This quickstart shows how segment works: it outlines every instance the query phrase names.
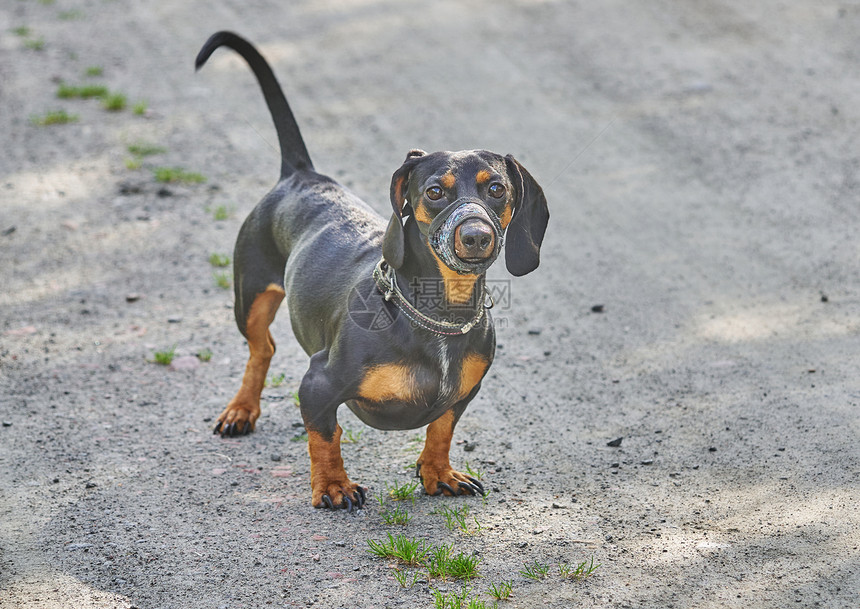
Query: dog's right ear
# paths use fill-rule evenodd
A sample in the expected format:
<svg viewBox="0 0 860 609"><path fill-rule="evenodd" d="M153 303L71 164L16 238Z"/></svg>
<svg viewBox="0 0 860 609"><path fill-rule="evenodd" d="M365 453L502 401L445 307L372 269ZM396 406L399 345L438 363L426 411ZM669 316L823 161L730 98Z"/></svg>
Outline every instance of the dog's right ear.
<svg viewBox="0 0 860 609"><path fill-rule="evenodd" d="M393 173L390 190L390 197L393 213L383 240L383 257L390 267L396 269L402 266L405 253L405 238L403 230L403 218L408 215L409 211L405 210L406 202L406 189L411 171L417 163L426 153L422 150L414 149L408 153L406 159L399 169Z"/></svg>

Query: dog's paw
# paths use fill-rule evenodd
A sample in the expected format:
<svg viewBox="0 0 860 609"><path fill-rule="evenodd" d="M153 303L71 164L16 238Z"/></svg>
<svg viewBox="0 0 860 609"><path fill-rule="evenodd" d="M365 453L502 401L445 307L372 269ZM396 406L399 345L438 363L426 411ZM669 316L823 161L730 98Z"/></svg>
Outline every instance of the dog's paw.
<svg viewBox="0 0 860 609"><path fill-rule="evenodd" d="M215 434L219 434L223 437L229 437L245 435L254 431L256 421L260 415L260 409L259 404L251 404L240 402L235 399L229 403L227 407L218 417L213 432Z"/></svg>
<svg viewBox="0 0 860 609"><path fill-rule="evenodd" d="M444 494L453 496L460 495L485 495L483 484L473 477L449 468L435 468L431 466L419 464L416 469L416 477L420 478L427 494L436 496Z"/></svg>
<svg viewBox="0 0 860 609"><path fill-rule="evenodd" d="M362 508L366 501L366 490L359 485L351 482L347 477L343 481L334 480L320 483L314 486L312 494L312 505L317 508L326 508L334 510L342 508L350 512Z"/></svg>

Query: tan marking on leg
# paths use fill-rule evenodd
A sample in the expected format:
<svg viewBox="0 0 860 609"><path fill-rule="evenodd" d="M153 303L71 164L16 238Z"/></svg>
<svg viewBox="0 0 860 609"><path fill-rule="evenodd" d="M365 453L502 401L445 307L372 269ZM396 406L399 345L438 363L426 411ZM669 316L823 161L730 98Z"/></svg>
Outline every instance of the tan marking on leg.
<svg viewBox="0 0 860 609"><path fill-rule="evenodd" d="M448 172L441 177L440 182L446 189L450 189L455 185L456 179L452 172Z"/></svg>
<svg viewBox="0 0 860 609"><path fill-rule="evenodd" d="M459 483L470 484L468 476L451 468L449 456L455 421L453 410L448 410L438 419L428 425L426 435L425 446L418 460L419 471L426 493L433 495L440 489L439 483L443 482L453 489L454 493L469 494L466 487L462 487ZM451 494L442 486L444 494Z"/></svg>
<svg viewBox="0 0 860 609"><path fill-rule="evenodd" d="M469 353L464 357L461 368L459 386L459 398L462 399L468 395L481 380L485 374L489 366L488 360L483 356L476 353Z"/></svg>
<svg viewBox="0 0 860 609"><path fill-rule="evenodd" d="M237 430L241 431L246 422L250 423L250 430L254 429L256 421L260 414L260 396L271 359L275 351L275 344L269 328L285 295L284 288L275 284L270 284L266 290L255 297L246 320L246 333L250 353L240 389L217 420L223 425L236 424Z"/></svg>
<svg viewBox="0 0 860 609"><path fill-rule="evenodd" d="M416 394L416 383L413 371L410 367L402 364L384 364L369 368L360 384L358 393L361 398L374 402L382 402L390 400L405 402L413 401Z"/></svg>
<svg viewBox="0 0 860 609"><path fill-rule="evenodd" d="M338 424L331 439L327 440L316 431L308 430L308 447L311 463L312 504L316 507L325 507L322 497L327 494L336 508L342 505L344 495L348 495L351 501L355 500L358 485L350 481L345 471L341 453L340 442L342 430Z"/></svg>
<svg viewBox="0 0 860 609"><path fill-rule="evenodd" d="M477 184L483 184L489 181L491 175L488 170L480 170L476 175L476 180Z"/></svg>

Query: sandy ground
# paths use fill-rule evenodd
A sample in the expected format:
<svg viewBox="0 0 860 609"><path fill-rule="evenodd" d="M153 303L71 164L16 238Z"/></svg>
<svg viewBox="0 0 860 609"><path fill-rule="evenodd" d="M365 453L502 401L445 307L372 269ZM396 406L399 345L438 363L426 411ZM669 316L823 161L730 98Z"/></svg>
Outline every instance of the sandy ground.
<svg viewBox="0 0 860 609"><path fill-rule="evenodd" d="M399 532L481 558L470 596L489 604L488 585L511 580L513 593L500 607L850 608L860 606L860 414L860 251L858 247L860 176L860 5L850 1L540 2L253 1L4 0L0 16L0 607L148 608L321 607L433 607L432 591L459 592L464 584L409 569L409 588L394 581L392 564L367 554L367 540ZM543 185L553 213L539 271L512 281L500 264L489 274L511 297L496 313L500 348L490 375L458 427L452 461L483 471L487 500L416 497L405 528L385 525L377 498L408 480L424 431L382 432L365 427L343 409L341 423L357 441L343 446L347 470L371 491L371 503L357 516L312 509L309 502L309 464L292 395L307 365L285 315L273 327L279 347L271 372L284 380L264 391L264 415L252 437L223 441L209 430L241 379L247 349L232 321L232 292L216 286L209 255L230 252L240 221L277 178L275 133L252 75L238 59L222 51L196 76L192 68L197 49L217 29L234 29L257 43L281 79L318 169L340 180L384 213L390 177L409 149L486 148L515 155ZM58 83L101 83L128 96L129 108L108 113L97 99L57 99ZM481 530L449 531L439 508L468 505ZM206 176L203 184L159 184L152 170L174 165ZM593 559L601 566L584 582L559 578L557 565ZM76 123L39 128L30 120L58 108L78 116ZM130 144L163 146L129 170ZM519 572L535 560L552 568L537 582ZM152 363L153 353L176 345L171 368ZM146 100L146 113L136 116L130 105Z"/></svg>

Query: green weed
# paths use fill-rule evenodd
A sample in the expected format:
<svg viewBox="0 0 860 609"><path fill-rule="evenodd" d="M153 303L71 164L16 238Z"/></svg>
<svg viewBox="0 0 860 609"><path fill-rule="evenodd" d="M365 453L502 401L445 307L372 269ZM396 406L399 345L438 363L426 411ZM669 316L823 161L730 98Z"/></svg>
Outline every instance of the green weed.
<svg viewBox="0 0 860 609"><path fill-rule="evenodd" d="M499 582L499 584L491 583L488 590L488 594L496 600L506 600L511 596L512 590L512 580Z"/></svg>
<svg viewBox="0 0 860 609"><path fill-rule="evenodd" d="M79 99L102 98L109 94L106 86L93 84L78 86L73 86L62 82L58 87L56 94L58 98L64 99L81 98Z"/></svg>
<svg viewBox="0 0 860 609"><path fill-rule="evenodd" d="M138 157L127 159L125 161L125 167L130 170L139 170L142 166L142 159Z"/></svg>
<svg viewBox="0 0 860 609"><path fill-rule="evenodd" d="M26 37L30 35L31 31L29 27L25 26L20 26L13 29L12 32L16 35L22 37Z"/></svg>
<svg viewBox="0 0 860 609"><path fill-rule="evenodd" d="M418 581L419 577L418 573L412 573L411 582L408 573L400 570L396 568L393 573L395 580L399 583L401 587L406 588L411 588Z"/></svg>
<svg viewBox="0 0 860 609"><path fill-rule="evenodd" d="M37 38L29 38L24 41L25 48L32 50L39 51L43 50L45 45L45 41L43 37Z"/></svg>
<svg viewBox="0 0 860 609"><path fill-rule="evenodd" d="M530 565L524 564L524 568L518 572L529 579L539 580L546 576L549 571L549 565L540 563L536 560Z"/></svg>
<svg viewBox="0 0 860 609"><path fill-rule="evenodd" d="M296 435L291 438L291 442L307 442L308 440L308 436L306 432L302 432L302 433Z"/></svg>
<svg viewBox="0 0 860 609"><path fill-rule="evenodd" d="M468 460L465 464L465 468L468 475L478 480L483 480L483 471L479 469L474 469L469 465Z"/></svg>
<svg viewBox="0 0 860 609"><path fill-rule="evenodd" d="M154 352L153 357L153 362L162 365L169 365L173 360L175 356L176 345L174 345L167 349L162 351L158 351Z"/></svg>
<svg viewBox="0 0 860 609"><path fill-rule="evenodd" d="M431 577L439 577L445 579L449 577L468 580L478 576L477 569L481 559L474 555L467 555L460 553L453 555L453 545L442 544L431 549L429 553L429 560L427 564L428 572Z"/></svg>
<svg viewBox="0 0 860 609"><path fill-rule="evenodd" d="M420 483L417 480L412 482L408 482L402 485L395 484L393 487L386 486L389 495L393 500L398 501L411 500L414 504L414 493Z"/></svg>
<svg viewBox="0 0 860 609"><path fill-rule="evenodd" d="M126 95L119 93L108 93L102 97L104 109L109 111L116 112L124 110L127 104L127 100Z"/></svg>
<svg viewBox="0 0 860 609"><path fill-rule="evenodd" d="M205 177L198 173L190 172L178 167L156 167L153 171L156 181L163 183L202 183L206 181Z"/></svg>
<svg viewBox="0 0 860 609"><path fill-rule="evenodd" d="M138 142L129 145L127 149L129 153L139 157L145 157L164 153L168 150L162 146L142 142Z"/></svg>
<svg viewBox="0 0 860 609"><path fill-rule="evenodd" d="M284 382L286 377L287 376L283 373L275 375L269 375L264 382L265 387L280 387Z"/></svg>
<svg viewBox="0 0 860 609"><path fill-rule="evenodd" d="M408 513L406 509L402 505L398 505L392 511L390 508L380 514L384 522L389 525L406 525L412 517ZM380 505L384 504L383 503L380 497Z"/></svg>
<svg viewBox="0 0 860 609"><path fill-rule="evenodd" d="M229 289L231 286L231 274L228 272L216 272L212 274L217 286L222 289Z"/></svg>
<svg viewBox="0 0 860 609"><path fill-rule="evenodd" d="M142 100L137 102L132 106L132 113L138 116L142 116L146 114L148 107L147 102Z"/></svg>
<svg viewBox="0 0 860 609"><path fill-rule="evenodd" d="M442 507L441 512L446 520L446 527L450 530L459 530L465 534L470 535L480 532L484 527L480 524L475 516L471 516L475 524L475 529L470 528L471 524L468 519L469 509L467 505L462 505L460 508L454 508Z"/></svg>
<svg viewBox="0 0 860 609"><path fill-rule="evenodd" d="M203 362L210 362L213 355L213 352L209 348L205 348L196 354L199 360Z"/></svg>
<svg viewBox="0 0 860 609"><path fill-rule="evenodd" d="M559 564L559 573L562 578L577 580L581 580L591 576L600 565L594 563L594 557L592 556L589 561L584 561L574 566L564 563Z"/></svg>
<svg viewBox="0 0 860 609"><path fill-rule="evenodd" d="M422 566L428 551L425 540L419 541L413 538L411 539L401 535L394 536L390 533L387 533L388 541L384 541L366 540L369 547L368 552L382 558L394 558L406 564L414 566Z"/></svg>
<svg viewBox="0 0 860 609"><path fill-rule="evenodd" d="M64 110L58 110L56 111L51 111L41 116L34 116L30 119L32 124L39 126L45 126L59 124L65 124L77 122L79 119L78 115L70 115Z"/></svg>
<svg viewBox="0 0 860 609"><path fill-rule="evenodd" d="M103 75L103 68L100 66L88 66L84 72L85 76L90 77L99 77Z"/></svg>
<svg viewBox="0 0 860 609"><path fill-rule="evenodd" d="M226 220L230 217L232 213L232 209L225 205L220 205L215 208L213 212L213 216L216 221L221 221Z"/></svg>
<svg viewBox="0 0 860 609"><path fill-rule="evenodd" d="M358 443L361 438L363 431L354 432L348 428L344 430L341 440L342 443Z"/></svg>

